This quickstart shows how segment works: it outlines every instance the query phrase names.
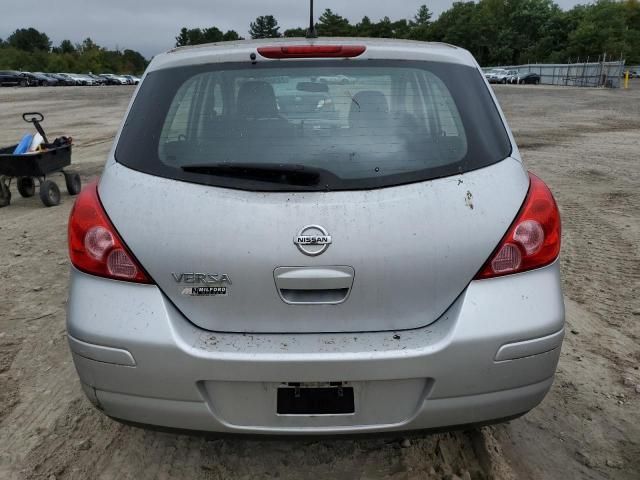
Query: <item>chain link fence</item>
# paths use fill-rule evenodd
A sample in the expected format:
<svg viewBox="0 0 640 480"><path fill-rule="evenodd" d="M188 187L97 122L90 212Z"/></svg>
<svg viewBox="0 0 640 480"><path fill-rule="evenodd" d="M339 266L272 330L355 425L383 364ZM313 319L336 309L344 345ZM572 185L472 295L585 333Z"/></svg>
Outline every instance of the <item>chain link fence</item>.
<svg viewBox="0 0 640 480"><path fill-rule="evenodd" d="M615 61L582 62L562 64L535 64L504 66L484 68L485 72L498 68L508 70L517 70L520 75L532 72L540 75L540 83L550 85L590 87L596 87L619 88L621 84L621 80L625 70L625 60Z"/></svg>

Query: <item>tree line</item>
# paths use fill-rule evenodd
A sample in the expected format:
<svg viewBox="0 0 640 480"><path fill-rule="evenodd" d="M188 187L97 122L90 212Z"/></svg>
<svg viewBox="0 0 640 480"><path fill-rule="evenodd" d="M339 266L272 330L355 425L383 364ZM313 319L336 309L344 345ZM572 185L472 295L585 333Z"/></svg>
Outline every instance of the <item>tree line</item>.
<svg viewBox="0 0 640 480"><path fill-rule="evenodd" d="M141 74L149 63L144 56L138 52L130 49L120 50L111 50L101 47L88 38L79 44L74 44L69 40L63 40L59 45L54 46L47 34L30 27L14 31L6 40L0 39L0 70L7 69L25 71L64 72L87 73Z"/></svg>
<svg viewBox="0 0 640 480"><path fill-rule="evenodd" d="M481 0L477 1L457 1L435 20L427 5L421 6L412 18L395 20L386 17L374 22L368 15L355 23L330 9L324 11L315 26L319 36L332 36L393 38L444 42L467 48L483 66L535 63L562 63L572 61L596 60L605 52L609 58L625 58L628 64L640 64L640 0L597 0L592 3L563 10L551 0ZM97 45L89 37L77 45L66 39L55 47L46 34L33 28L17 29L5 40L0 39L0 69L13 69L27 71L73 72L143 73L148 63L142 54L130 49L110 50ZM182 28L176 38L176 46L192 45L243 39L234 29L225 32L214 26L204 28ZM307 28L303 27L281 30L274 15L262 15L249 23L249 33L252 38L305 37Z"/></svg>
<svg viewBox="0 0 640 480"><path fill-rule="evenodd" d="M640 64L640 0L598 0L592 3L563 10L551 0L480 0L476 2L457 1L434 21L432 13L426 5L421 6L412 19L391 20L388 16L374 22L366 15L356 24L330 9L324 11L315 26L319 36L327 36L395 38L449 43L468 49L483 66L531 63L561 63L590 59L595 62L605 52L609 58L625 58L628 64ZM262 15L249 24L249 33L252 38L299 37L306 35L307 27L294 28L282 31L274 15ZM234 30L223 34L218 28L182 30L176 40L177 46L237 39L241 38Z"/></svg>

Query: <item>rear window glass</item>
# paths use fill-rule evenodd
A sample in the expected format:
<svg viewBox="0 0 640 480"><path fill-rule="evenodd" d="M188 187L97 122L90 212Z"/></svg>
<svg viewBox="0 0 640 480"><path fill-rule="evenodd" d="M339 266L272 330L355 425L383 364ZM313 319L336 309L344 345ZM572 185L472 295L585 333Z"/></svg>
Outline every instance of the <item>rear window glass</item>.
<svg viewBox="0 0 640 480"><path fill-rule="evenodd" d="M471 67L433 62L383 61L343 61L262 62L257 64L215 64L162 70L150 73L143 83L131 109L116 150L117 161L137 170L160 176L199 183L251 190L340 190L377 188L421 181L464 172L500 161L510 154L510 142L492 99L479 73Z"/></svg>

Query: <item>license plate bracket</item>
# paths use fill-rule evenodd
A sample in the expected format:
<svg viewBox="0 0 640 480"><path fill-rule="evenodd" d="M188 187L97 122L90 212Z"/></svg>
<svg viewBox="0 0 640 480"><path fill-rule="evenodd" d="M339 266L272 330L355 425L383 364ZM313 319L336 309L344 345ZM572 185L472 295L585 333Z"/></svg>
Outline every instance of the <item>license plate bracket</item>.
<svg viewBox="0 0 640 480"><path fill-rule="evenodd" d="M339 386L310 387L294 386L286 386L277 389L277 413L280 415L342 415L355 413L355 409L354 392L353 387Z"/></svg>

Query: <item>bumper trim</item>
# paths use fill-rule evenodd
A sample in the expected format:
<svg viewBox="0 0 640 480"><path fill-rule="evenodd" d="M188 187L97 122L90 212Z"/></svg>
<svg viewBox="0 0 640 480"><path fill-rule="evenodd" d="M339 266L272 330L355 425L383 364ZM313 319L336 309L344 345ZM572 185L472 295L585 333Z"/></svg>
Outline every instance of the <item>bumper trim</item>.
<svg viewBox="0 0 640 480"><path fill-rule="evenodd" d="M135 367L136 363L131 353L127 350L103 346L85 342L77 339L71 335L67 335L69 344L72 351L76 354L82 357L99 362L131 367Z"/></svg>
<svg viewBox="0 0 640 480"><path fill-rule="evenodd" d="M495 361L503 361L514 360L541 354L551 351L561 346L564 336L564 328L557 332L547 336L514 343L504 344L498 351L495 357Z"/></svg>

